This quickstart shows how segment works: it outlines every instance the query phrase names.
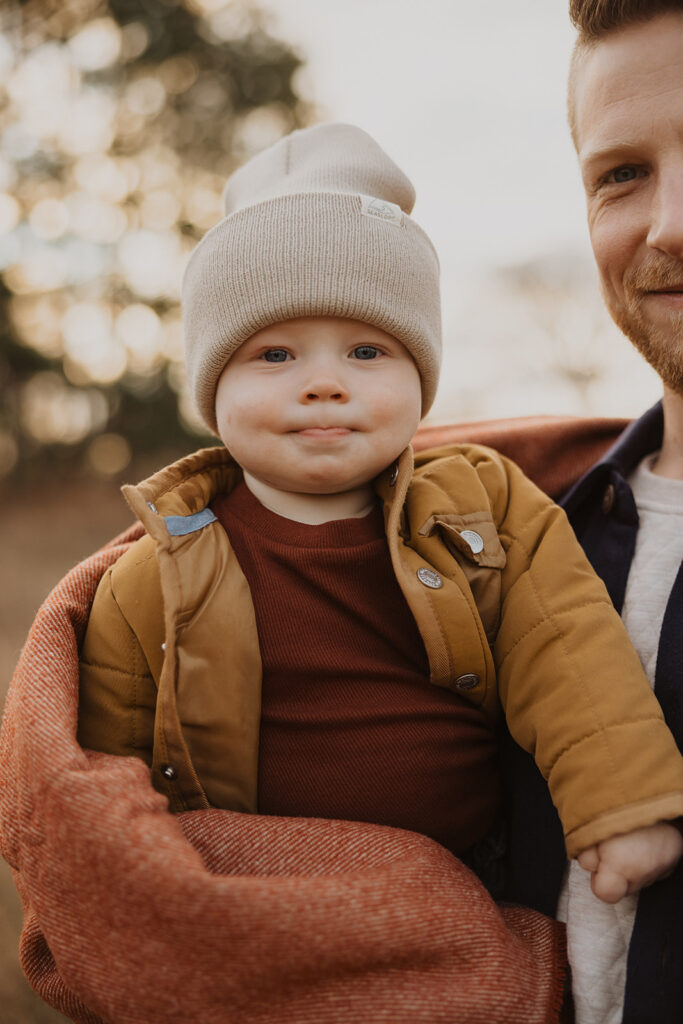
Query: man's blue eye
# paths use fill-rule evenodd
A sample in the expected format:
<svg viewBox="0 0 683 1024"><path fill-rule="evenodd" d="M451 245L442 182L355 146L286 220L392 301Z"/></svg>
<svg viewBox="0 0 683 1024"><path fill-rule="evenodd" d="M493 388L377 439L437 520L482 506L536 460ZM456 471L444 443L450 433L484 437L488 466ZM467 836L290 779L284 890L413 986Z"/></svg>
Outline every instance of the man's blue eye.
<svg viewBox="0 0 683 1024"><path fill-rule="evenodd" d="M363 345L355 348L353 351L355 358L363 360L370 360L375 358L379 354L379 350L373 346L367 345Z"/></svg>
<svg viewBox="0 0 683 1024"><path fill-rule="evenodd" d="M283 349L271 349L266 351L263 355L264 360L269 362L278 363L286 361L288 357L288 352Z"/></svg>
<svg viewBox="0 0 683 1024"><path fill-rule="evenodd" d="M610 176L615 183L626 183L635 179L637 175L637 171L635 167L631 166L623 166L612 171Z"/></svg>

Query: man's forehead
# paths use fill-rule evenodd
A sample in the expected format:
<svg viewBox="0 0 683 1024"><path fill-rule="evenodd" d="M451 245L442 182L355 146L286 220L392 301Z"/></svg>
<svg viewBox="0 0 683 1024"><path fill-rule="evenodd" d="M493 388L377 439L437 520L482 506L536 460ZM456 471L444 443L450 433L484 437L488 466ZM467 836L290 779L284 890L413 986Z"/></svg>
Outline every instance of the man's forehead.
<svg viewBox="0 0 683 1024"><path fill-rule="evenodd" d="M676 118L683 118L683 11L664 14L644 23L635 24L614 32L590 46L581 54L575 82L576 124L580 154L597 145L602 147L611 136L615 142L627 141L636 112L652 104L661 109L670 109Z"/></svg>

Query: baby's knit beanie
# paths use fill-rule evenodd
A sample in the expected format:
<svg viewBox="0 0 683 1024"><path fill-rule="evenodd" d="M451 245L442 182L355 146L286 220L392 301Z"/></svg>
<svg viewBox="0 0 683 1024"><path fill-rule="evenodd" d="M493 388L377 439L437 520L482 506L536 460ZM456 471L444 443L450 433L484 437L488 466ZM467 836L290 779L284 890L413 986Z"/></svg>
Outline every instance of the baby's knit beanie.
<svg viewBox="0 0 683 1024"><path fill-rule="evenodd" d="M438 259L430 240L409 216L416 196L409 180L370 136L353 125L327 124L292 133L247 162L228 180L224 193L225 216L200 242L191 256L183 279L182 300L189 385L200 413L212 431L216 432L215 397L220 374L236 349L257 331L275 323L306 316L345 317L374 325L398 339L413 356L421 377L424 416L434 400L442 352Z"/></svg>

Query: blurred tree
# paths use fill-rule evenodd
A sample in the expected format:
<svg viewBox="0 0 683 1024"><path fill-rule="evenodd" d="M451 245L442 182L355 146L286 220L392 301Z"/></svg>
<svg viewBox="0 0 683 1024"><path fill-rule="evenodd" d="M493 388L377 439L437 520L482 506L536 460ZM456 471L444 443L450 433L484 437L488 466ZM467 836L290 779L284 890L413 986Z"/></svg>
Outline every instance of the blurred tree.
<svg viewBox="0 0 683 1024"><path fill-rule="evenodd" d="M302 58L266 31L263 12L246 0L4 0L0 13L0 474L44 472L85 463L103 474L118 474L135 454L188 450L202 431L184 391L179 295L183 265L192 246L221 216L221 191L228 174L244 159L311 118L311 108L298 97L294 80Z"/></svg>

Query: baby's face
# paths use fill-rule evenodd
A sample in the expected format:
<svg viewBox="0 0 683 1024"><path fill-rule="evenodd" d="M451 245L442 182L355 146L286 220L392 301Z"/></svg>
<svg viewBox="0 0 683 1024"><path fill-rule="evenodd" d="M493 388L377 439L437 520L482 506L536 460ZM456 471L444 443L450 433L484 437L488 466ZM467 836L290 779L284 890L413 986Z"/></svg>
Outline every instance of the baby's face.
<svg viewBox="0 0 683 1024"><path fill-rule="evenodd" d="M421 406L421 383L414 361L402 344L380 329L352 320L328 317L310 317L278 323L259 331L238 349L222 373L217 389L216 410L219 434L236 461L255 479L278 491L306 494L340 494L362 488L394 461L410 441L419 423Z"/></svg>

